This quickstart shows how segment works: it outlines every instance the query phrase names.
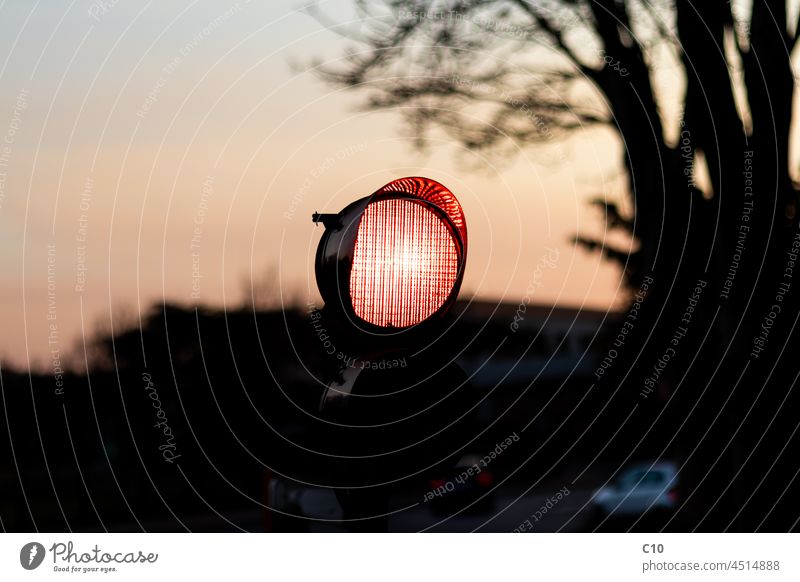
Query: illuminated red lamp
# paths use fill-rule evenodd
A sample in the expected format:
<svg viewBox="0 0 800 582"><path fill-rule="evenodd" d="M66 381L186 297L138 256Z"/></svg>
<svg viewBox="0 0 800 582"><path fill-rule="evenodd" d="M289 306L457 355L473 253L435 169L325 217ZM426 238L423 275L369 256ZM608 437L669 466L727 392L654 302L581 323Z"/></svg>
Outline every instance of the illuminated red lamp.
<svg viewBox="0 0 800 582"><path fill-rule="evenodd" d="M411 327L444 314L456 299L463 277L467 246L466 225L461 207L454 195L440 183L426 178L410 177L390 182L371 195L354 202L337 214L314 214L313 220L324 224L326 228L317 250L316 269L317 284L326 304L341 310L358 325L377 331L392 331Z"/></svg>

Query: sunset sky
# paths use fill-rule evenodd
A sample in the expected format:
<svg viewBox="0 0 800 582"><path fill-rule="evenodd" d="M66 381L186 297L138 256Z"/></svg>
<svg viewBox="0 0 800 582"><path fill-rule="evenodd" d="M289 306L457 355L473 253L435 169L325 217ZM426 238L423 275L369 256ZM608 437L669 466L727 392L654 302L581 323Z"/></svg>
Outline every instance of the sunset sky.
<svg viewBox="0 0 800 582"><path fill-rule="evenodd" d="M318 300L313 273L313 256L321 231L309 220L313 211L335 212L393 179L420 174L443 182L462 202L469 227L469 260L462 294L519 304L542 256L555 249L559 258L532 293L532 301L606 309L622 304L619 271L569 242L574 233L603 235L601 215L586 202L598 194L619 201L624 187L619 175L620 146L610 131L587 131L562 144L526 148L500 166L433 135L428 154L417 153L398 113L359 111L360 95L328 86L303 68L312 58L339 59L348 43L299 9L299 2L183 2L77 1L56 7L49 3L11 0L0 7L0 80L0 265L3 275L0 285L0 362L47 369L56 357L80 354L81 336L109 326L111 312L117 325L128 322L160 300L237 307L245 300L246 282L272 271L286 301ZM341 22L350 17L347 0L322 3Z"/></svg>

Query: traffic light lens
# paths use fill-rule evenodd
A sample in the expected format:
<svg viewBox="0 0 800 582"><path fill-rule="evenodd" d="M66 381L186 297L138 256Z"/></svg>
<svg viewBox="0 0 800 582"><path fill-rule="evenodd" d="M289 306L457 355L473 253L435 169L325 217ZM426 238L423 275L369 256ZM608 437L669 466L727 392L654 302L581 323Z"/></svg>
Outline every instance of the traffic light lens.
<svg viewBox="0 0 800 582"><path fill-rule="evenodd" d="M444 220L426 204L412 199L392 198L373 201L365 209L357 233L350 279L350 295L355 314L362 319L377 326L404 328L424 321L442 307L449 297L458 278L459 258L454 237Z"/></svg>

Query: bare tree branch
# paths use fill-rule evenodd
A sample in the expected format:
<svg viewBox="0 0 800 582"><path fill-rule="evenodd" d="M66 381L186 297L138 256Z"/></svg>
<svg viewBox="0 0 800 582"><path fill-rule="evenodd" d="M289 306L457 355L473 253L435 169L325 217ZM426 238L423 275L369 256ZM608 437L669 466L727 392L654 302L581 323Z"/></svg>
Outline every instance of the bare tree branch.
<svg viewBox="0 0 800 582"><path fill-rule="evenodd" d="M533 18L537 25L574 64L582 72L593 80L597 79L598 71L583 63L581 59L567 44L564 39L563 30L560 30L551 25L547 18L539 12L533 3L528 0L515 0L516 5Z"/></svg>

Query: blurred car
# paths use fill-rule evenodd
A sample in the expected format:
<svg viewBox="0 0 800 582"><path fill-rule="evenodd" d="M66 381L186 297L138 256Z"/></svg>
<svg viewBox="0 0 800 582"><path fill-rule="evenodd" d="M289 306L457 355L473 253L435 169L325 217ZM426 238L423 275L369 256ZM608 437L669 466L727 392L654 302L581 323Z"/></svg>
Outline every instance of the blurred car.
<svg viewBox="0 0 800 582"><path fill-rule="evenodd" d="M465 508L467 513L482 513L491 511L494 505L494 494L491 488L495 480L492 471L482 464L480 455L468 454L461 457L451 470L428 481L428 492L425 497L430 499L431 510L438 514L450 514Z"/></svg>
<svg viewBox="0 0 800 582"><path fill-rule="evenodd" d="M595 516L601 518L635 516L650 513L666 513L674 511L678 503L678 468L676 463L669 461L656 461L636 464L625 469L614 482L597 490L593 496L592 503Z"/></svg>

